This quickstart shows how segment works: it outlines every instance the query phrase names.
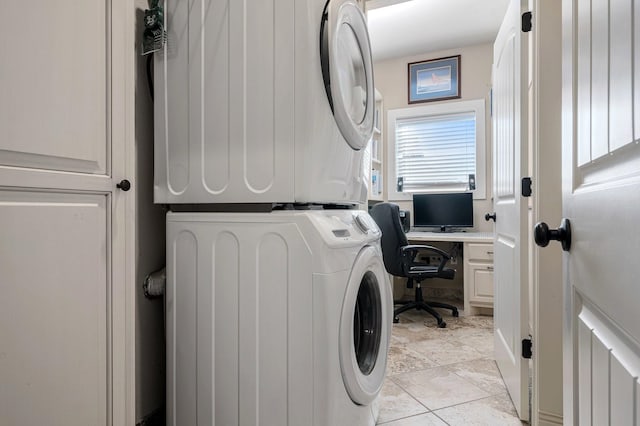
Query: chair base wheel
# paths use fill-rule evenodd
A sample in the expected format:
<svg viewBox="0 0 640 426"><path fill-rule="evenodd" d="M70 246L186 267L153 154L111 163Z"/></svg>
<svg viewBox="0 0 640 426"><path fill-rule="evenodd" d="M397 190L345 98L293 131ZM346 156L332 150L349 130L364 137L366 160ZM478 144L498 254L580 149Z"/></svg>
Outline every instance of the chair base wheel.
<svg viewBox="0 0 640 426"><path fill-rule="evenodd" d="M395 318L394 316L393 323L399 323L399 317L396 316Z"/></svg>
<svg viewBox="0 0 640 426"><path fill-rule="evenodd" d="M439 321L437 325L439 329L440 328L444 328L446 327L446 323L443 319L442 321Z"/></svg>
<svg viewBox="0 0 640 426"><path fill-rule="evenodd" d="M457 309L452 311L452 316L455 317L459 317L459 313Z"/></svg>

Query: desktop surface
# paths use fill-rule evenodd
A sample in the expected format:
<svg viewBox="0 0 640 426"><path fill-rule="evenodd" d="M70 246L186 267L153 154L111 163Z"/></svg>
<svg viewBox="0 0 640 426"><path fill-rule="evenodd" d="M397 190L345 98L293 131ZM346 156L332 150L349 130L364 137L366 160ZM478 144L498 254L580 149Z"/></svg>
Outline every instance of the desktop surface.
<svg viewBox="0 0 640 426"><path fill-rule="evenodd" d="M494 232L477 232L473 231L457 232L441 232L425 231L412 229L406 234L407 240L420 241L444 241L467 242L493 242L494 236Z"/></svg>

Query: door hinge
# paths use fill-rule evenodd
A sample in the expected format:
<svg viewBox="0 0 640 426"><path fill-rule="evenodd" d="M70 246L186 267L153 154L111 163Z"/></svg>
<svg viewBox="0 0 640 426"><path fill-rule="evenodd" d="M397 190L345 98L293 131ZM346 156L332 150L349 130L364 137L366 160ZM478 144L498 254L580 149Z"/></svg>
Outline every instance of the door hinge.
<svg viewBox="0 0 640 426"><path fill-rule="evenodd" d="M531 177L523 177L521 181L521 193L523 197L530 197L532 194L532 181Z"/></svg>
<svg viewBox="0 0 640 426"><path fill-rule="evenodd" d="M522 22L521 20L522 28L522 32L530 32L532 29L532 12L526 12L522 14Z"/></svg>
<svg viewBox="0 0 640 426"><path fill-rule="evenodd" d="M523 339L522 342L522 357L526 359L531 359L532 357L532 349L533 345L532 344L532 340L529 336L529 338Z"/></svg>

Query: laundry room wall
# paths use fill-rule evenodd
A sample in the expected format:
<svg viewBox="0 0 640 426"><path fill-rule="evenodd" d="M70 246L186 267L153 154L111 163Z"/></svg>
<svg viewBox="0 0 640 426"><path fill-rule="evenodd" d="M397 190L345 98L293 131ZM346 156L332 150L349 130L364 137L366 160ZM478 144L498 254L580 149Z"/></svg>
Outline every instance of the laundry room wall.
<svg viewBox="0 0 640 426"><path fill-rule="evenodd" d="M386 122L388 111L392 109L404 108L427 105L425 103L408 105L408 63L457 55L461 55L461 98L442 102L455 102L465 100L484 99L486 107L486 157L486 200L474 200L474 230L480 232L491 232L493 228L492 222L485 222L484 214L493 211L492 200L491 175L491 139L490 98L493 43L476 45L440 51L428 52L418 55L402 57L374 63L375 85L384 98L384 117ZM387 152L386 148L389 127L387 124L384 128L384 156ZM412 202L398 202L402 209L412 210ZM388 201L388 195L386 189L390 185L384 185L384 198ZM382 162L386 166L391 162L385 157ZM389 172L385 169L382 174L389 177Z"/></svg>
<svg viewBox="0 0 640 426"><path fill-rule="evenodd" d="M136 33L135 56L136 75L135 88L135 159L127 159L136 162L136 175L132 182L136 189L136 249L134 262L136 267L135 335L136 424L150 425L159 424L154 419L163 417L162 409L164 402L165 388L164 303L162 298L151 300L145 298L142 286L145 276L165 266L165 211L163 207L153 203L153 105L149 91L146 73L147 56L141 56L140 51L142 37L144 9L148 9L148 2L144 0L135 0Z"/></svg>

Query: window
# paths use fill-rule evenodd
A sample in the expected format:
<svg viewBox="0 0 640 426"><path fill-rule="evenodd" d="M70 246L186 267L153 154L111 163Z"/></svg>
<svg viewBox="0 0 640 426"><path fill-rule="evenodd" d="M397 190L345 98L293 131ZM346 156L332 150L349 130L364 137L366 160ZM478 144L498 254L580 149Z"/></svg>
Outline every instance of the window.
<svg viewBox="0 0 640 426"><path fill-rule="evenodd" d="M453 192L469 190L469 175L474 175L475 181L474 199L485 199L485 127L484 100L474 100L393 110L389 111L389 148L390 170L389 177L390 199L395 200L409 199L414 192ZM402 191L399 190L399 178L402 178Z"/></svg>

